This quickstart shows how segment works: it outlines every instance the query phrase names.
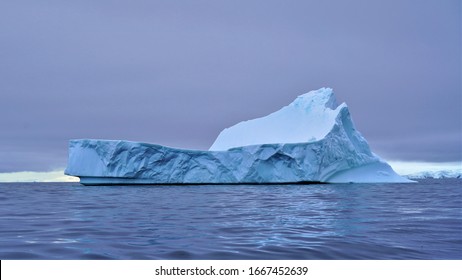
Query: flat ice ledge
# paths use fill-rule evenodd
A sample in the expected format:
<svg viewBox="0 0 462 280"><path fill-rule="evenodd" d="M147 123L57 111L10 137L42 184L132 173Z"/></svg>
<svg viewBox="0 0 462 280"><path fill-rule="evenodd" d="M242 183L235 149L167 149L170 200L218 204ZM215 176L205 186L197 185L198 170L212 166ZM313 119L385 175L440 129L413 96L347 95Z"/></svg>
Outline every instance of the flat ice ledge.
<svg viewBox="0 0 462 280"><path fill-rule="evenodd" d="M343 158L330 157L322 152L326 147L332 144L327 137L320 141L310 143L290 144L268 144L242 147L220 152L184 150L171 148L159 145L124 141L96 140L85 139L81 140L71 140L70 147L69 163L65 174L80 177L81 183L86 185L123 184L266 184L322 182L330 183L355 182L411 182L399 176L386 164L374 156L358 157L353 150ZM370 166L374 167L367 170L370 176L366 177L362 174L349 176L348 172L352 170L352 166Z"/></svg>
<svg viewBox="0 0 462 280"><path fill-rule="evenodd" d="M241 147L232 149L228 151L209 151L187 150L178 149L152 144L123 141L82 139L70 141L68 167L64 173L80 177L83 184L206 184L247 184L270 183L293 183L311 181L319 182L330 173L325 171L319 172L315 161L311 160L316 158L315 150L322 148L318 144L273 144ZM312 157L307 157L307 152Z"/></svg>

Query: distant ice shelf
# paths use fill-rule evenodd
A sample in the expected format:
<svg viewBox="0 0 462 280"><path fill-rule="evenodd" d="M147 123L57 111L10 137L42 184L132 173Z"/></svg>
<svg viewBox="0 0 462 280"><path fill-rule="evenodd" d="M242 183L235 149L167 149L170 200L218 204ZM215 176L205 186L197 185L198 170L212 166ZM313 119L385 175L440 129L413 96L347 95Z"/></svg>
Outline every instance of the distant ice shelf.
<svg viewBox="0 0 462 280"><path fill-rule="evenodd" d="M462 179L462 167L461 169L449 170L428 171L417 172L415 173L409 174L404 177L406 177L410 179Z"/></svg>
<svg viewBox="0 0 462 280"><path fill-rule="evenodd" d="M413 182L396 174L390 166L371 151L367 142L354 127L347 104L337 105L333 91L327 87L301 95L289 105L265 117L243 122L222 131L211 147L209 151L189 150L179 149L153 144L115 140L97 140L89 139L71 140L69 146L69 159L65 174L80 177L81 184L90 185L117 184L253 184L308 183L313 182L334 183Z"/></svg>

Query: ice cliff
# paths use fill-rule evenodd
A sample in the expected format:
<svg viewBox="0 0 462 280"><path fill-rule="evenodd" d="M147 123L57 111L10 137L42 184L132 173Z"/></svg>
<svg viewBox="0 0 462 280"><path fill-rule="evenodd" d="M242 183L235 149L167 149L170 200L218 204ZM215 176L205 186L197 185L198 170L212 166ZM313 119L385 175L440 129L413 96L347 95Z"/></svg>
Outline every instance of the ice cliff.
<svg viewBox="0 0 462 280"><path fill-rule="evenodd" d="M353 182L359 183L372 182L411 182L396 174L388 164L372 153L367 142L354 127L346 104L337 105L332 89L323 88L299 96L291 104L265 117L243 122L222 131L209 151L183 150L152 144L124 141L83 139L70 141L68 166L65 174L80 177L81 183L90 185L97 184L236 184L320 182L334 183Z"/></svg>

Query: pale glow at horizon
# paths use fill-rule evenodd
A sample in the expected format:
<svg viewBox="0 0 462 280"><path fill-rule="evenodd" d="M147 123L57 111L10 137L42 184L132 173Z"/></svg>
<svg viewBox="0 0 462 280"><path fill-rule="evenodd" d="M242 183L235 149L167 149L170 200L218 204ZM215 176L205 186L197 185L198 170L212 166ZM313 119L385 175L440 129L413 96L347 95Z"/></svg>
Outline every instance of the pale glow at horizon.
<svg viewBox="0 0 462 280"><path fill-rule="evenodd" d="M0 173L0 182L79 182L79 177L68 176L64 174L64 169L47 172L32 172L28 171L7 173ZM449 170L462 172L462 162L444 162L440 163L434 162L417 162L395 161L387 161L398 174L403 176L425 171L436 171Z"/></svg>
<svg viewBox="0 0 462 280"><path fill-rule="evenodd" d="M458 171L462 173L462 162L423 162L401 161L387 161L388 164L392 166L392 167L398 174L403 175L408 175L420 172L427 171L433 172L434 171L440 171L445 170Z"/></svg>
<svg viewBox="0 0 462 280"><path fill-rule="evenodd" d="M59 170L48 172L34 172L26 171L20 172L4 173L0 173L0 182L79 182L79 178L71 176L64 175L64 169L61 170Z"/></svg>

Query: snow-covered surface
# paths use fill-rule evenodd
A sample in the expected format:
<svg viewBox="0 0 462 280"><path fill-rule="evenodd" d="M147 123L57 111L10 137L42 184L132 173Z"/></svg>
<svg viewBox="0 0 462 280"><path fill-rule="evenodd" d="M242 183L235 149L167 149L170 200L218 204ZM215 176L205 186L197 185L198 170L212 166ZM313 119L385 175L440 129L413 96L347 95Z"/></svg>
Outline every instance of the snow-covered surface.
<svg viewBox="0 0 462 280"><path fill-rule="evenodd" d="M59 170L47 172L36 172L26 171L6 173L0 173L0 182L77 182L80 180L76 177L66 176L63 169Z"/></svg>
<svg viewBox="0 0 462 280"><path fill-rule="evenodd" d="M231 148L250 145L284 143L300 143L313 142L324 138L331 130L341 109L346 107L345 103L339 106L331 88L322 88L321 89L309 92L299 96L290 104L273 113L263 117L251 120L241 122L229 128L224 129L219 135L209 150L214 151L227 150Z"/></svg>
<svg viewBox="0 0 462 280"><path fill-rule="evenodd" d="M431 178L435 179L454 178L461 178L462 180L462 169L457 169L453 170L449 170L429 171L425 171L409 174L404 176L410 179L424 179Z"/></svg>
<svg viewBox="0 0 462 280"><path fill-rule="evenodd" d="M269 116L240 123L223 131L208 151L183 150L152 144L124 141L83 139L70 141L68 166L65 172L69 175L80 177L83 184L202 184L206 183L223 184L270 183L323 182L339 183L344 182L412 182L395 173L388 164L372 153L367 142L354 127L346 104L337 105L332 90L327 87L299 96L294 102Z"/></svg>
<svg viewBox="0 0 462 280"><path fill-rule="evenodd" d="M442 178L462 178L462 162L422 162L410 161L406 162L398 161L389 161L388 163L392 166L395 171L399 174L406 177L415 179L428 178L433 178L437 179Z"/></svg>

